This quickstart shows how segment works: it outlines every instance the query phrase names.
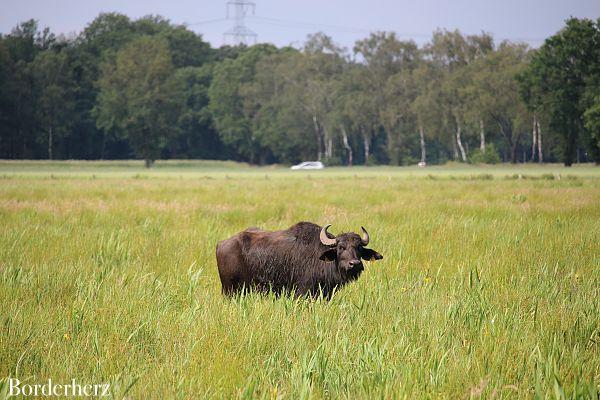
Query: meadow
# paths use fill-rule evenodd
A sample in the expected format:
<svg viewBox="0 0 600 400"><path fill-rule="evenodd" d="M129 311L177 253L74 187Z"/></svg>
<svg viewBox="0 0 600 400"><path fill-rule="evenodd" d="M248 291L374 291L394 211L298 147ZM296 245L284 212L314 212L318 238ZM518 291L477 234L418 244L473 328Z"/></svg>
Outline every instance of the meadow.
<svg viewBox="0 0 600 400"><path fill-rule="evenodd" d="M112 398L400 399L405 398L599 398L600 382L600 167L518 166L471 167L459 165L422 168L362 167L293 172L281 167L260 168L227 162L159 162L149 171L139 162L0 162L0 398L8 397L8 377L30 383L58 382L109 383ZM283 229L301 220L332 224L331 233L369 229L372 248L383 254L384 260L367 264L362 278L337 292L331 301L250 294L229 299L221 295L214 253L216 243L247 227Z"/></svg>

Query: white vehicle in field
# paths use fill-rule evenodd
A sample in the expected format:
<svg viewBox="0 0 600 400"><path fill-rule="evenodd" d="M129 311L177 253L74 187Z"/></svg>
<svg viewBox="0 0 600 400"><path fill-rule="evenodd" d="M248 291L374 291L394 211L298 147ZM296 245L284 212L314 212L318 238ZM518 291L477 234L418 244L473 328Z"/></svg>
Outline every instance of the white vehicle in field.
<svg viewBox="0 0 600 400"><path fill-rule="evenodd" d="M324 167L323 163L319 161L306 161L291 167L292 170L302 170L319 169L323 169Z"/></svg>

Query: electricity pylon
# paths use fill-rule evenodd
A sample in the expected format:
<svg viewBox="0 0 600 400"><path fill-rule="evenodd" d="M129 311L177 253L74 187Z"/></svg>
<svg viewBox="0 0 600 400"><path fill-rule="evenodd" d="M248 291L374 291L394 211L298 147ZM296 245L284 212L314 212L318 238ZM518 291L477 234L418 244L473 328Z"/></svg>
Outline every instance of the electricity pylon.
<svg viewBox="0 0 600 400"><path fill-rule="evenodd" d="M245 18L250 10L254 15L255 7L255 3L251 1L241 0L231 0L227 2L227 18L229 18L230 8L232 5L234 9L234 19L235 23L233 27L224 33L225 40L227 43L227 36L231 36L234 45L244 44L247 45L251 41L256 44L257 34L245 26Z"/></svg>

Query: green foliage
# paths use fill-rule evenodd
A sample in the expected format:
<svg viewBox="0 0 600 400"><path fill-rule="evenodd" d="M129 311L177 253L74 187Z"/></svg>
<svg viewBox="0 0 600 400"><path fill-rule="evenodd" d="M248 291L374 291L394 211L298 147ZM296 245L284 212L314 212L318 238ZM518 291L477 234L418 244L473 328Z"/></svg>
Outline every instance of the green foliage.
<svg viewBox="0 0 600 400"><path fill-rule="evenodd" d="M264 152L260 142L254 137L251 127L251 116L244 112L243 98L240 92L243 85L249 83L254 79L256 65L262 57L274 53L277 49L271 45L257 45L243 51L234 59L225 59L214 67L213 80L209 89L210 107L215 126L221 138L225 144L235 147L238 153L255 162L259 161Z"/></svg>
<svg viewBox="0 0 600 400"><path fill-rule="evenodd" d="M207 42L203 41L202 37L182 26L177 26L173 27L169 26L160 36L165 38L168 42L173 64L176 68L191 67L189 66L198 67L212 61L214 51Z"/></svg>
<svg viewBox="0 0 600 400"><path fill-rule="evenodd" d="M588 129L589 124L594 130L594 122L584 125L584 115L591 105L592 109L587 116L594 115L593 107L600 83L600 20L595 20L570 18L562 30L545 41L544 45L535 53L526 71L519 76L522 97L526 100L531 108L542 110L549 115L552 128L559 134L565 165L570 165L574 162L579 141L585 145L593 160L600 163L600 150L599 143Z"/></svg>
<svg viewBox="0 0 600 400"><path fill-rule="evenodd" d="M590 105L583 115L585 127L589 133L593 141L600 147L600 94L594 98L594 103Z"/></svg>
<svg viewBox="0 0 600 400"><path fill-rule="evenodd" d="M501 162L499 155L494 145L491 143L486 146L485 152L483 152L478 148L472 151L469 156L469 163L474 164L497 164Z"/></svg>
<svg viewBox="0 0 600 400"><path fill-rule="evenodd" d="M46 29L39 31L35 20L18 25L9 36L0 37L0 120L4 121L0 128L0 157L33 158L52 156L58 158L116 158L129 157L133 155L128 137L113 130L107 130L97 127L96 114L91 111L98 106L102 65L116 65L117 54L134 40L142 36L154 37L158 42L166 43L174 65L171 74L175 74L175 69L190 66L201 67L213 60L213 51L201 37L183 27L172 25L162 17L150 16L133 21L124 15L116 13L102 13L74 39L58 39ZM184 149L186 155L200 155L206 149L212 154L223 151L209 121L194 126L188 141L193 147ZM181 144L168 141L162 141L159 156L181 156ZM185 127L174 126L172 131L184 130L190 133L189 126ZM197 138L207 138L201 144ZM170 149L165 153L165 146Z"/></svg>
<svg viewBox="0 0 600 400"><path fill-rule="evenodd" d="M177 96L176 83L172 76L173 67L166 41L161 41L143 35L129 44L116 54L116 65L108 64L104 65L99 83L100 90L98 104L95 113L98 127L107 131L113 131L127 138L138 156L146 160L146 165L150 166L159 155L162 148L169 137L174 134L177 119L181 110L181 98Z"/></svg>
<svg viewBox="0 0 600 400"><path fill-rule="evenodd" d="M206 64L201 67L186 67L178 69L174 72L173 78L176 88L175 96L182 100L182 108L176 124L179 129L169 140L167 147L169 151L168 158L202 158L206 159L217 158L225 158L230 155L224 149L217 133L212 127L213 121L208 107L209 101L208 91L212 80L212 64Z"/></svg>
<svg viewBox="0 0 600 400"><path fill-rule="evenodd" d="M502 160L516 162L534 151L531 120L539 121L545 161L600 160L597 117L600 68L598 21L572 19L537 51L506 41L496 45L490 34L465 35L458 31L437 30L425 46L398 39L393 32L377 32L357 41L350 52L323 33L311 34L301 50L264 44L214 49L199 35L158 15L149 15L135 20L118 13L101 13L74 38L57 37L46 28L42 30L34 19L20 24L7 36L0 36L0 158L146 158L150 164L154 158L229 158L257 163L294 163L308 159L339 160L343 165L382 163L407 166L421 160L430 164L453 160L467 161L467 153L484 141L495 145ZM169 63L145 60L135 52L154 46ZM155 67L162 70L151 83L144 80ZM140 133L151 128L154 134ZM127 64L127 57L138 61Z"/></svg>
<svg viewBox="0 0 600 400"><path fill-rule="evenodd" d="M31 64L34 81L34 87L37 93L36 99L36 117L41 129L48 133L48 140L42 140L48 147L48 158L53 159L53 143L68 136L72 129L72 123L75 106L74 92L76 84L72 76L71 62L66 51L47 51L38 54Z"/></svg>
<svg viewBox="0 0 600 400"><path fill-rule="evenodd" d="M375 113L370 117L374 120L373 126L367 127L371 132L379 127L383 128L386 134L386 155L391 165L399 165L403 163L402 150L404 127L413 115L405 115L402 110L410 110L412 88L407 89L405 84L408 76L418 64L421 57L418 47L413 41L399 41L393 32L378 32L370 34L368 38L357 41L354 47L354 53L365 59L365 69L359 69L360 73L358 77L361 81L361 89L365 91L365 95L372 98L368 111Z"/></svg>

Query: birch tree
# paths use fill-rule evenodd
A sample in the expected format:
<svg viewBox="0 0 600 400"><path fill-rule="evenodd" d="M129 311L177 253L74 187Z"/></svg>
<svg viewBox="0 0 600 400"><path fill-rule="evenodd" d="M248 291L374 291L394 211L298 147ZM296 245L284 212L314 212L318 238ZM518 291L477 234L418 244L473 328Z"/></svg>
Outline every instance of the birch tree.
<svg viewBox="0 0 600 400"><path fill-rule="evenodd" d="M399 152L401 144L400 139L399 125L401 117L401 110L393 103L395 99L390 97L387 89L390 78L404 69L410 70L415 67L419 56L418 48L413 41L399 41L394 33L382 32L373 33L366 39L357 41L354 47L354 53L363 59L366 67L365 77L368 81L369 95L373 98L378 114L379 123L385 131L387 138L387 152L391 164L398 165L401 161Z"/></svg>
<svg viewBox="0 0 600 400"><path fill-rule="evenodd" d="M48 51L38 54L32 63L32 67L36 94L36 105L37 121L40 125L40 129L46 133L47 157L52 160L55 156L55 143L69 134L75 105L74 98L74 84L71 74L71 68L66 51Z"/></svg>

